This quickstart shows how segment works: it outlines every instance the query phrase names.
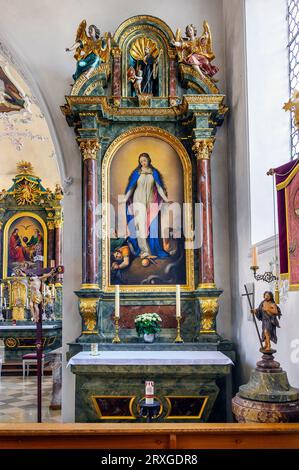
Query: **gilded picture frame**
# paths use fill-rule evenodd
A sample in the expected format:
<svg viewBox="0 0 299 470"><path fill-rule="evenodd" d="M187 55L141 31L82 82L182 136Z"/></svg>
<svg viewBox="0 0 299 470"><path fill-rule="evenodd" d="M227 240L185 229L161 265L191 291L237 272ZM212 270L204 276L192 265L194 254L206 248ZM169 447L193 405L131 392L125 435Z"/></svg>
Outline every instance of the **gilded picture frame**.
<svg viewBox="0 0 299 470"><path fill-rule="evenodd" d="M110 172L113 159L119 149L127 143L139 137L153 137L169 144L179 157L183 171L183 202L186 203L185 218L185 241L192 242L193 238L192 190L192 170L190 158L186 150L178 138L163 129L152 126L141 126L129 130L123 133L114 140L105 153L102 163L102 235L102 288L104 292L114 292L116 286L110 283L110 241L107 235L110 231L110 214L109 207L111 190L110 185ZM176 286L171 284L147 285L137 285L121 285L119 289L123 292L168 292L175 291ZM190 291L194 290L194 252L193 248L185 248L186 270L186 283L181 286L182 290Z"/></svg>

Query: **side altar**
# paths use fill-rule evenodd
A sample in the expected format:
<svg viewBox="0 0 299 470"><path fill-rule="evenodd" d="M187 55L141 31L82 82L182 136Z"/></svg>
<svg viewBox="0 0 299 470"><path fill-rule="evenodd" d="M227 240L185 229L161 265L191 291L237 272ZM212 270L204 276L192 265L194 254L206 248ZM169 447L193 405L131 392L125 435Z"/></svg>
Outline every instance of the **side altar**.
<svg viewBox="0 0 299 470"><path fill-rule="evenodd" d="M0 266L0 340L4 342L5 352L5 359L9 361L21 361L23 354L36 353L36 317L33 303L43 303L43 328L42 343L45 354L60 347L62 340L62 293L63 273L59 274L55 279L46 274L53 266L62 265L62 236L63 214L62 203L63 195L61 187L57 184L54 190L44 187L40 178L36 175L35 170L30 162L20 161L17 165L17 173L13 179L11 187L0 192L0 245L1 249ZM34 283L38 276L43 277L43 289L41 294L35 294Z"/></svg>
<svg viewBox="0 0 299 470"><path fill-rule="evenodd" d="M193 367L183 364L174 364L172 386L164 364L127 366L126 374L119 375L120 366L104 376L98 365L76 362L77 354L90 349L92 343L99 343L99 349L106 352L159 351L165 356L165 351L206 353L215 352L234 360L233 344L218 335L216 321L222 289L215 284L214 273L211 170L210 164L218 126L222 125L227 109L214 79L219 69L213 63L214 57L211 31L205 20L200 37L194 25L188 25L184 36L179 28L175 35L167 24L158 18L142 15L128 19L119 26L114 34L106 33L102 36L97 26L82 21L78 29L74 45L65 50L75 50L76 67L72 89L61 109L69 126L73 127L82 158L83 206L82 286L76 291L82 323L82 333L70 346L69 359L73 360L72 370L76 375L76 421L95 421L96 405L92 397L100 393L117 397L121 385L124 395L126 379L139 397L142 393L144 379L154 380L162 394L172 393L175 381L178 396L204 395L209 398L209 405L201 416L195 417L184 404L185 416L206 420L216 411L217 396L231 397L228 384L231 378L231 364L197 364ZM155 343L147 346L136 336L135 325L136 316L145 313L158 313L162 320L162 329ZM180 334L184 342L176 343L178 320L176 316L176 286L180 286L181 293ZM115 310L116 285L120 290L120 318ZM119 326L119 339L115 334L115 326ZM85 385L92 381L92 390Z"/></svg>

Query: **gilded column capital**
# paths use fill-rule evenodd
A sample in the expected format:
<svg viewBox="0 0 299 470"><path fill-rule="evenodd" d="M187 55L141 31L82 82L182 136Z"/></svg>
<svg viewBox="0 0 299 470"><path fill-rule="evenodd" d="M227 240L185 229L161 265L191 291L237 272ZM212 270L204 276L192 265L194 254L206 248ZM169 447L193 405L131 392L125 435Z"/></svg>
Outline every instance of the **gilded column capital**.
<svg viewBox="0 0 299 470"><path fill-rule="evenodd" d="M96 160L97 158L97 152L100 148L100 144L98 140L91 140L87 139L89 140L84 140L80 141L80 145L79 143L81 153L84 161L88 159L92 159Z"/></svg>
<svg viewBox="0 0 299 470"><path fill-rule="evenodd" d="M58 219L54 221L54 227L57 228L61 228L63 225L63 219Z"/></svg>
<svg viewBox="0 0 299 470"><path fill-rule="evenodd" d="M47 226L49 230L53 230L55 227L55 225L54 220L47 220Z"/></svg>
<svg viewBox="0 0 299 470"><path fill-rule="evenodd" d="M121 54L121 50L118 48L112 48L111 51L112 56L118 58L120 58Z"/></svg>
<svg viewBox="0 0 299 470"><path fill-rule="evenodd" d="M209 160L212 152L213 150L215 138L208 138L206 139L194 139L194 143L192 147L192 151L193 151L198 161L199 160Z"/></svg>

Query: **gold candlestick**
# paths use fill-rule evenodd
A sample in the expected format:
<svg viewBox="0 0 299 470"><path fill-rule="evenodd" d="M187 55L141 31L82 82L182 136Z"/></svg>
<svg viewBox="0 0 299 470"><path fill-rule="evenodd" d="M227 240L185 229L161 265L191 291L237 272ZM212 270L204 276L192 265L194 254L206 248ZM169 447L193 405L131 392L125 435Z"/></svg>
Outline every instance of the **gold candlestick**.
<svg viewBox="0 0 299 470"><path fill-rule="evenodd" d="M115 326L115 335L112 342L115 343L120 343L121 341L119 337L119 318L118 316L114 316Z"/></svg>
<svg viewBox="0 0 299 470"><path fill-rule="evenodd" d="M182 343L184 342L180 334L180 331L181 327L180 329L181 316L178 316L176 317L177 321L177 335L174 342L177 343Z"/></svg>

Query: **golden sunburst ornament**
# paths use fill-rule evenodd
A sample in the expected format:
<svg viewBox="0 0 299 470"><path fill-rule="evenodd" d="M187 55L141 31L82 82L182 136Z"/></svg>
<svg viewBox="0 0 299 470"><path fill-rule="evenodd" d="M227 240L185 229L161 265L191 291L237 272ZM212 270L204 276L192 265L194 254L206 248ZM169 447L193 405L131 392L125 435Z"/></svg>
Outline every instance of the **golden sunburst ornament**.
<svg viewBox="0 0 299 470"><path fill-rule="evenodd" d="M159 54L159 50L156 43L152 39L144 37L140 37L133 43L130 50L130 54L134 59L138 61L139 60L143 61L145 56L146 56L146 48L150 49L149 50L149 53L155 58L157 58Z"/></svg>
<svg viewBox="0 0 299 470"><path fill-rule="evenodd" d="M23 161L23 160L17 163L17 170L19 174L23 174L34 175L34 170L33 165L29 162Z"/></svg>

